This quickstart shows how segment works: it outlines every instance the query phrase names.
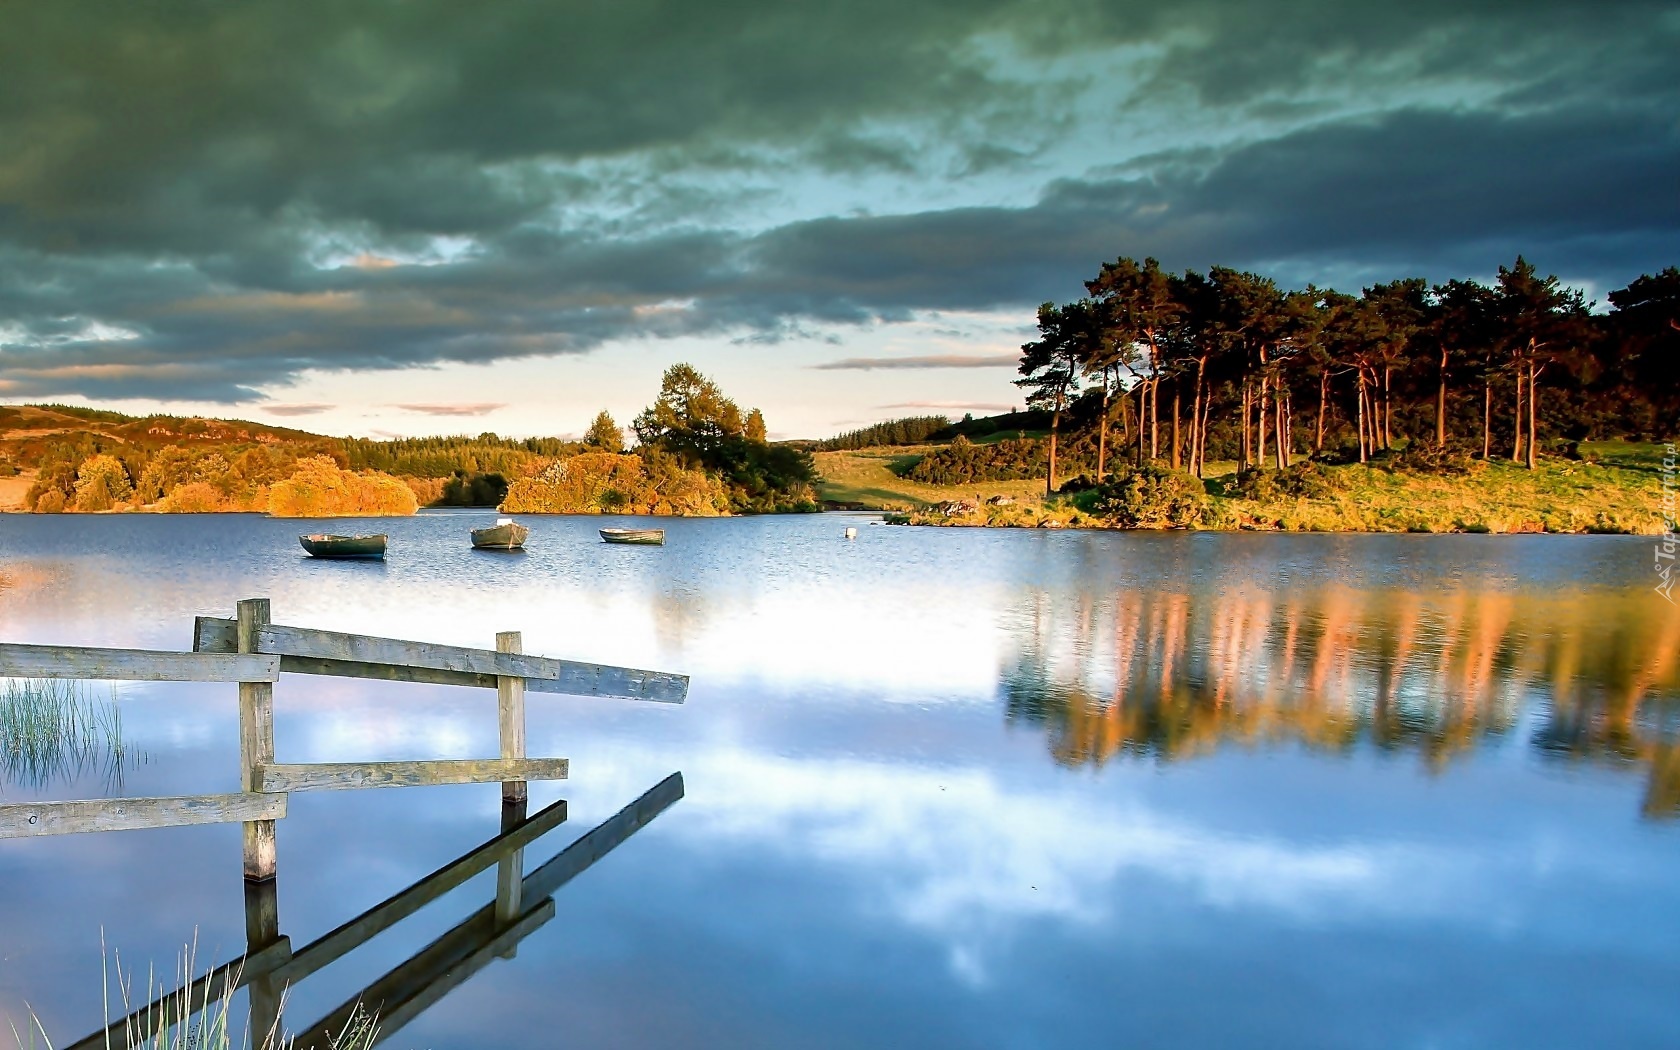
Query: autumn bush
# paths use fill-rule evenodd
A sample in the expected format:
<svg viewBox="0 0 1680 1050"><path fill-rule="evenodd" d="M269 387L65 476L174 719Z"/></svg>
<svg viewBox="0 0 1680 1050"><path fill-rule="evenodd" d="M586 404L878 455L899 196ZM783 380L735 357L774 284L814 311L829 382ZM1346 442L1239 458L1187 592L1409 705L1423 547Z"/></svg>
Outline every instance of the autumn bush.
<svg viewBox="0 0 1680 1050"><path fill-rule="evenodd" d="M683 468L672 458L588 451L556 462L534 476L516 481L510 487L500 509L510 513L626 513L672 515L715 515L727 512L730 496L720 480L701 471Z"/></svg>
<svg viewBox="0 0 1680 1050"><path fill-rule="evenodd" d="M77 512L92 513L117 509L133 497L135 491L121 460L107 454L101 454L88 458L77 471L74 508Z"/></svg>
<svg viewBox="0 0 1680 1050"><path fill-rule="evenodd" d="M269 490L268 513L280 517L364 516L412 515L419 506L414 492L400 480L387 474L373 472L358 474L340 468L329 456L316 456L299 460L291 476L273 485Z"/></svg>
<svg viewBox="0 0 1680 1050"><path fill-rule="evenodd" d="M214 485L204 481L193 481L175 486L164 498L157 502L155 510L165 513L208 513L234 509L228 507L224 496Z"/></svg>
<svg viewBox="0 0 1680 1050"><path fill-rule="evenodd" d="M439 478L404 476L401 480L410 488L420 506L430 506L440 502L443 496L447 479Z"/></svg>

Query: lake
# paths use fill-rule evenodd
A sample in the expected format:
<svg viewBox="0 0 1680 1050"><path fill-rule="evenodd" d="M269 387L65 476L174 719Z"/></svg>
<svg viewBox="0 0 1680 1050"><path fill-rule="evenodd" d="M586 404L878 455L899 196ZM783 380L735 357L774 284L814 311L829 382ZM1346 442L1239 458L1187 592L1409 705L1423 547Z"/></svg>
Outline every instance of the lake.
<svg viewBox="0 0 1680 1050"><path fill-rule="evenodd" d="M189 649L194 615L232 616L237 599L268 596L277 623L490 648L498 630L522 630L525 652L691 674L686 705L529 694L529 753L570 759L570 780L531 784L531 811L565 798L567 821L523 851L529 871L678 770L684 795L553 894L553 917L391 1034L390 1047L504 1047L1627 1046L1680 1044L1680 612L1654 592L1650 537L1168 534L903 528L846 515L664 521L664 548L608 547L594 530L639 519L535 518L525 554L470 551L466 531L494 514L443 512L330 527L391 534L383 565L307 560L295 537L318 526L247 516L0 516L0 641ZM0 1033L35 1009L59 1047L102 1028L101 965L167 976L190 941L200 970L242 953L246 926L238 824L0 841ZM497 835L501 791L490 785L293 793L278 832L278 924L295 949ZM495 692L287 674L275 687L277 752L284 763L496 756ZM3 801L210 793L238 788L235 686L90 682L122 712L122 762L0 774ZM498 892L490 869L290 989L286 1017L295 1027L327 1013L470 917Z"/></svg>

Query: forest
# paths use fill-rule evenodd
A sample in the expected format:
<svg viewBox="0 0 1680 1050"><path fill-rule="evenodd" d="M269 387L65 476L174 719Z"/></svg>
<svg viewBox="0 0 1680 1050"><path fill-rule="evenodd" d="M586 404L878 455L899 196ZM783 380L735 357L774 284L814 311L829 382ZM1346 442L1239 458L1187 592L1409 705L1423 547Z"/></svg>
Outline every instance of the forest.
<svg viewBox="0 0 1680 1050"><path fill-rule="evenodd" d="M1226 267L1168 273L1153 259L1120 257L1086 283L1086 296L1065 304L1045 303L1037 314L1038 337L1023 346L1019 370L1029 406L1050 413L1045 490L1058 490L1058 446L1065 430L1094 439L1094 470L1099 481L1112 471L1116 458L1204 475L1210 461L1233 460L1239 469L1288 468L1301 455L1331 462L1371 462L1409 446L1415 463L1507 457L1532 469L1541 455L1571 456L1583 439L1650 439L1673 435L1680 398L1680 270L1671 267L1609 293L1607 311L1519 257L1490 284L1459 278L1436 285L1415 277L1374 284L1356 295L1314 287L1284 291L1271 278Z"/></svg>

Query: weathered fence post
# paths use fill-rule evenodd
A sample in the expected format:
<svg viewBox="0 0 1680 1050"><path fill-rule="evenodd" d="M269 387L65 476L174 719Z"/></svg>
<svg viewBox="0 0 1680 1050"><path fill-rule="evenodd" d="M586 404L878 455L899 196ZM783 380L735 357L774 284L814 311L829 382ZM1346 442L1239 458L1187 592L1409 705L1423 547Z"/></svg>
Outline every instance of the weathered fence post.
<svg viewBox="0 0 1680 1050"><path fill-rule="evenodd" d="M521 847L510 852L498 861L497 887L494 913L498 929L510 926L520 917L523 910L524 851ZM502 808L502 831L505 835L526 820L528 808L528 799L522 798L516 801L504 800ZM517 947L514 943L501 957L511 959L515 957Z"/></svg>
<svg viewBox="0 0 1680 1050"><path fill-rule="evenodd" d="M498 700L498 722L502 760L522 760L526 758L525 679L521 677L501 675L497 677ZM496 638L497 652L517 654L522 653L522 633L517 631L498 632ZM527 783L523 780L503 781L502 796L505 803L522 801L527 798Z"/></svg>
<svg viewBox="0 0 1680 1050"><path fill-rule="evenodd" d="M262 951L280 940L277 906L277 882L272 878L261 881L245 881L245 907L247 946L246 961L253 959ZM250 1011L249 1027L252 1050L278 1044L283 987L267 970L248 979Z"/></svg>
<svg viewBox="0 0 1680 1050"><path fill-rule="evenodd" d="M273 762L275 756L272 682L242 682L238 685L241 764L241 789L246 792L262 791L261 769ZM276 871L275 821L270 820L243 822L244 874L247 879L260 881L274 878ZM237 646L240 653L258 652L258 630L270 623L270 603L268 599L248 599L237 602Z"/></svg>
<svg viewBox="0 0 1680 1050"><path fill-rule="evenodd" d="M504 760L526 758L525 707L525 680L521 677L498 676L498 721L501 755ZM514 851L499 862L495 916L498 926L510 925L522 912L523 848ZM502 782L502 824L504 833L526 817L528 805L528 785L525 780ZM496 637L497 652L522 653L522 633L515 631L498 633ZM516 947L510 945L505 957L512 958Z"/></svg>

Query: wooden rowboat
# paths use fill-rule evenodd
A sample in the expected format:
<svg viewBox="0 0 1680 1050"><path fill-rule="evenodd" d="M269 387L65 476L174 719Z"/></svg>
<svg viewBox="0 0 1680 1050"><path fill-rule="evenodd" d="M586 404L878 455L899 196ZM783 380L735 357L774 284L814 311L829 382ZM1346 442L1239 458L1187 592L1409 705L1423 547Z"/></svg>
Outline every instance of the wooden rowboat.
<svg viewBox="0 0 1680 1050"><path fill-rule="evenodd" d="M362 559L383 559L386 550L387 534L352 536L325 534L299 535L300 543L309 555L319 558Z"/></svg>
<svg viewBox="0 0 1680 1050"><path fill-rule="evenodd" d="M603 540L608 543L646 545L662 545L664 541L664 529L634 529L602 528L599 532Z"/></svg>
<svg viewBox="0 0 1680 1050"><path fill-rule="evenodd" d="M471 539L473 547L479 549L514 550L522 547L529 534L529 528L510 519L499 519L495 525L484 528L471 530Z"/></svg>

